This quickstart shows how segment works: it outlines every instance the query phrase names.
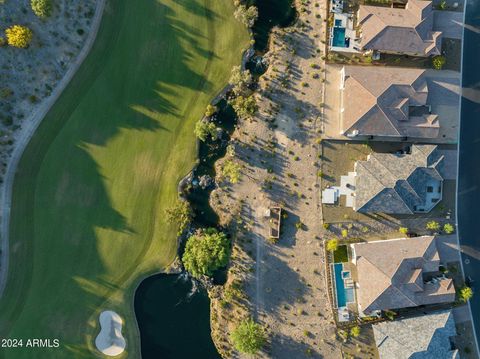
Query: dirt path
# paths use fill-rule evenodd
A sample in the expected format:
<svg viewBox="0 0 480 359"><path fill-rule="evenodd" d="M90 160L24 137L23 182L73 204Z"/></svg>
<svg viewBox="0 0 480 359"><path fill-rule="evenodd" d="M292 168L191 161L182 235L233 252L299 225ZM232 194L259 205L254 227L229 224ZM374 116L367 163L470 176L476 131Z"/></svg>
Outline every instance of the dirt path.
<svg viewBox="0 0 480 359"><path fill-rule="evenodd" d="M30 116L24 121L25 125L17 137L15 146L8 163L4 182L1 188L1 193L0 206L2 210L0 228L1 251L0 256L0 297L2 296L5 288L8 275L9 259L9 226L13 184L18 164L27 145L45 116L69 83L88 54L95 40L101 21L102 16L105 6L105 0L98 0L94 16L92 19L92 27L87 39L81 51L64 76L52 92L51 96L45 99Z"/></svg>

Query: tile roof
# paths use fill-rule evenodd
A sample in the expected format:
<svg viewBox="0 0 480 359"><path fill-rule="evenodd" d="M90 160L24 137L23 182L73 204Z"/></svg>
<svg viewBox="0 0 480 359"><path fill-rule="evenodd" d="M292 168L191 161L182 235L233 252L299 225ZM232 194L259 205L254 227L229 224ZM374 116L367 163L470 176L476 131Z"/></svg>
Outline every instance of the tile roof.
<svg viewBox="0 0 480 359"><path fill-rule="evenodd" d="M455 300L455 290L451 279L446 279L435 282L424 282L424 274L438 271L441 258L437 249L435 237L431 236L425 236L416 238L388 240L353 244L355 265L357 269L358 281L357 296L359 307L365 314L378 310L396 309L436 303L451 302Z"/></svg>
<svg viewBox="0 0 480 359"><path fill-rule="evenodd" d="M358 20L361 31L361 36L360 45L363 50L376 50L386 52L412 54L421 56L440 55L442 33L439 31L433 31L433 14L431 1L415 0L409 0L405 9L386 7L360 5Z"/></svg>
<svg viewBox="0 0 480 359"><path fill-rule="evenodd" d="M363 135L403 137L430 138L437 138L440 128L437 115L431 113L427 103L428 93L428 87L425 74L425 70L409 68L374 68L363 66L344 66L342 71L344 76L343 88L341 92L343 107L341 114L341 132L347 136Z"/></svg>
<svg viewBox="0 0 480 359"><path fill-rule="evenodd" d="M444 310L420 316L393 321L382 322L373 325L374 336L380 359L453 359L459 357L458 350L451 348L451 338L457 336L453 314L451 310Z"/></svg>
<svg viewBox="0 0 480 359"><path fill-rule="evenodd" d="M443 165L443 156L434 145L412 145L410 154L371 153L365 161L356 161L355 166L355 185L354 210L366 213L379 213L412 214L417 212L416 208L427 207L427 187L432 183L442 183L443 179L440 173Z"/></svg>

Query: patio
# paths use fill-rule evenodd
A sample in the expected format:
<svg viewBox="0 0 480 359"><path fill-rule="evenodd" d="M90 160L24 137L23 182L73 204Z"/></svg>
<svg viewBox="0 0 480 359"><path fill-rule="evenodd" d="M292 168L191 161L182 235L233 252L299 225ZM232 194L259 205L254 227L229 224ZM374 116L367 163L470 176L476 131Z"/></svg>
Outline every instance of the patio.
<svg viewBox="0 0 480 359"><path fill-rule="evenodd" d="M347 176L341 176L340 182L340 186L332 186L327 188L322 191L322 204L336 204L341 196L345 196L345 203L346 207L353 208L354 204L354 200L355 180L356 172L349 172Z"/></svg>

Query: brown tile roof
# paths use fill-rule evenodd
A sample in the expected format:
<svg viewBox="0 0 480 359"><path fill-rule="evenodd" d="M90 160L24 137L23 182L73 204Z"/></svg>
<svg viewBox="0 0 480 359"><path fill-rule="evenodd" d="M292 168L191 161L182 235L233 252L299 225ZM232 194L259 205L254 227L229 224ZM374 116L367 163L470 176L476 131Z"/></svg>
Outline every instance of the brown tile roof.
<svg viewBox="0 0 480 359"><path fill-rule="evenodd" d="M374 68L363 66L344 66L342 70L344 75L343 88L341 92L343 112L341 112L341 129L344 135L349 136L361 135L368 136L382 136L428 138L437 138L439 131L439 123L436 115L430 113L427 102L428 92L428 86L425 77L425 70L409 68L396 68L392 67Z"/></svg>
<svg viewBox="0 0 480 359"><path fill-rule="evenodd" d="M355 256L358 278L357 298L360 309L366 314L376 310L397 309L422 305L455 301L455 290L451 279L445 279L436 283L424 282L424 275L428 273L437 272L440 264L440 259L434 236L425 236L408 239L399 239L353 244Z"/></svg>
<svg viewBox="0 0 480 359"><path fill-rule="evenodd" d="M360 45L363 50L376 50L386 52L413 54L420 56L440 55L442 33L438 31L432 31L433 23L433 14L431 1L416 0L409 0L405 9L361 5L359 11L358 18L358 22L361 29L361 38Z"/></svg>

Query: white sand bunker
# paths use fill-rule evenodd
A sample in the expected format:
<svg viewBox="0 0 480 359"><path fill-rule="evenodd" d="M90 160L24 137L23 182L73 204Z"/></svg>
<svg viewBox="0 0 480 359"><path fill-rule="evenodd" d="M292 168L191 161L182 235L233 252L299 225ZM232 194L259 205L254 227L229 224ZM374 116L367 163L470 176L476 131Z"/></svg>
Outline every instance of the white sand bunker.
<svg viewBox="0 0 480 359"><path fill-rule="evenodd" d="M126 344L125 340L122 334L122 319L116 312L110 311L103 311L99 317L99 321L101 329L95 340L96 348L104 354L110 356L116 356L120 354L124 351Z"/></svg>

